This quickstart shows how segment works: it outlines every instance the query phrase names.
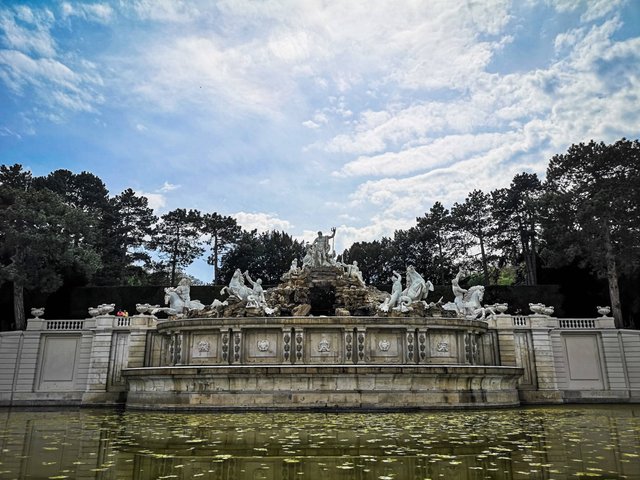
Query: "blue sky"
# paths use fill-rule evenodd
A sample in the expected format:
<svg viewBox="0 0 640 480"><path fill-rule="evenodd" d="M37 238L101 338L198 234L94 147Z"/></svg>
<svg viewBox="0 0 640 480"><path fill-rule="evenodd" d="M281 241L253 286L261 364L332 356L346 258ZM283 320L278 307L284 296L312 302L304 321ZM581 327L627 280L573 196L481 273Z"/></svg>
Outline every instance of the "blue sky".
<svg viewBox="0 0 640 480"><path fill-rule="evenodd" d="M476 188L487 191L508 185L515 174L524 171L544 174L549 157L580 141L637 138L640 128L640 3L636 0L400 1L226 0L220 1L124 0L108 2L41 1L0 3L0 154L4 164L20 163L39 176L60 168L92 172L104 180L112 196L129 187L148 196L158 215L177 207L233 215L244 228L284 230L298 238L312 239L316 230L338 226L337 251L358 240L373 240L410 226L438 200L448 207ZM191 271L209 281L209 268L201 261Z"/></svg>

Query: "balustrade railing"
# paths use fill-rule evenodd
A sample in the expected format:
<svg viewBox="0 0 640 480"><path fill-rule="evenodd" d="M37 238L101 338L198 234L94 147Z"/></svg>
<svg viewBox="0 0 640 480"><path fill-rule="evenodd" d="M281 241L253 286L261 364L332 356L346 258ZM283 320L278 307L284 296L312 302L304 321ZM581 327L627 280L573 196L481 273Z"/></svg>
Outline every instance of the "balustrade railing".
<svg viewBox="0 0 640 480"><path fill-rule="evenodd" d="M518 315L516 316L512 316L513 324L515 326L528 326L528 316Z"/></svg>
<svg viewBox="0 0 640 480"><path fill-rule="evenodd" d="M559 319L559 324L560 328L569 329L596 329L596 319Z"/></svg>
<svg viewBox="0 0 640 480"><path fill-rule="evenodd" d="M84 320L47 320L45 323L45 330L54 330L59 331L63 330L67 331L74 330L82 330L84 327Z"/></svg>
<svg viewBox="0 0 640 480"><path fill-rule="evenodd" d="M115 323L114 327L130 327L131 325L131 318L129 317L116 317Z"/></svg>

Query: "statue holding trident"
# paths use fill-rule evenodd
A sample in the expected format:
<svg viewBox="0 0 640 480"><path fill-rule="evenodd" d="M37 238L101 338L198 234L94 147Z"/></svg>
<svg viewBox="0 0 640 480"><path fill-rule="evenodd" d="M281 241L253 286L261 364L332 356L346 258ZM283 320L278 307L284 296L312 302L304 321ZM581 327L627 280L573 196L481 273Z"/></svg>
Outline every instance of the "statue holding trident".
<svg viewBox="0 0 640 480"><path fill-rule="evenodd" d="M336 230L333 226L331 235L325 235L320 231L312 244L308 248L307 254L302 262L306 266L314 267L331 266L335 266L335 260L334 255L331 254L331 248L329 240L334 239Z"/></svg>

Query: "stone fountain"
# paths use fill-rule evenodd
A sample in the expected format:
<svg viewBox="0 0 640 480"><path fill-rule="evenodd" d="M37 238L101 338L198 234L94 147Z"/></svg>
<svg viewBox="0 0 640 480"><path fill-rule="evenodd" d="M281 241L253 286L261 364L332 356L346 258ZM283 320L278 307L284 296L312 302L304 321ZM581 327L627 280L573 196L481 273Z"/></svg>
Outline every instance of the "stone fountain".
<svg viewBox="0 0 640 480"><path fill-rule="evenodd" d="M522 368L499 366L497 333L484 321L485 309L462 299L455 309L427 299L433 285L411 266L406 269L404 286L401 273L394 272L392 294L383 292L365 284L356 262L346 265L336 261L328 242L336 234L334 228L330 237L321 233L308 248L301 268L294 260L277 287L264 291L260 279L253 280L248 272L237 270L224 293L229 297L207 306L189 298L188 288L182 290L183 297L173 295L168 319L157 322L157 330L146 340L145 367L124 369L128 384L127 407L132 408L203 409L241 410L250 409L413 409L519 405L517 382L522 374Z"/></svg>

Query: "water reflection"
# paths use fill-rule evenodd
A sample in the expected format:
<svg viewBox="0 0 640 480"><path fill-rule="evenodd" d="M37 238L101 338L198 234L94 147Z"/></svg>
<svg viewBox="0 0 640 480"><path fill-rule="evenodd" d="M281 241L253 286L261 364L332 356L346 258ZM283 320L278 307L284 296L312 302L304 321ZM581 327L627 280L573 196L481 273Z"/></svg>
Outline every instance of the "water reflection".
<svg viewBox="0 0 640 480"><path fill-rule="evenodd" d="M640 407L626 406L576 406L509 410L380 414L257 413L241 414L209 414L118 412L109 410L35 411L0 410L0 478L166 479L254 479L275 480L312 479L365 480L444 479L505 479L640 478Z"/></svg>

